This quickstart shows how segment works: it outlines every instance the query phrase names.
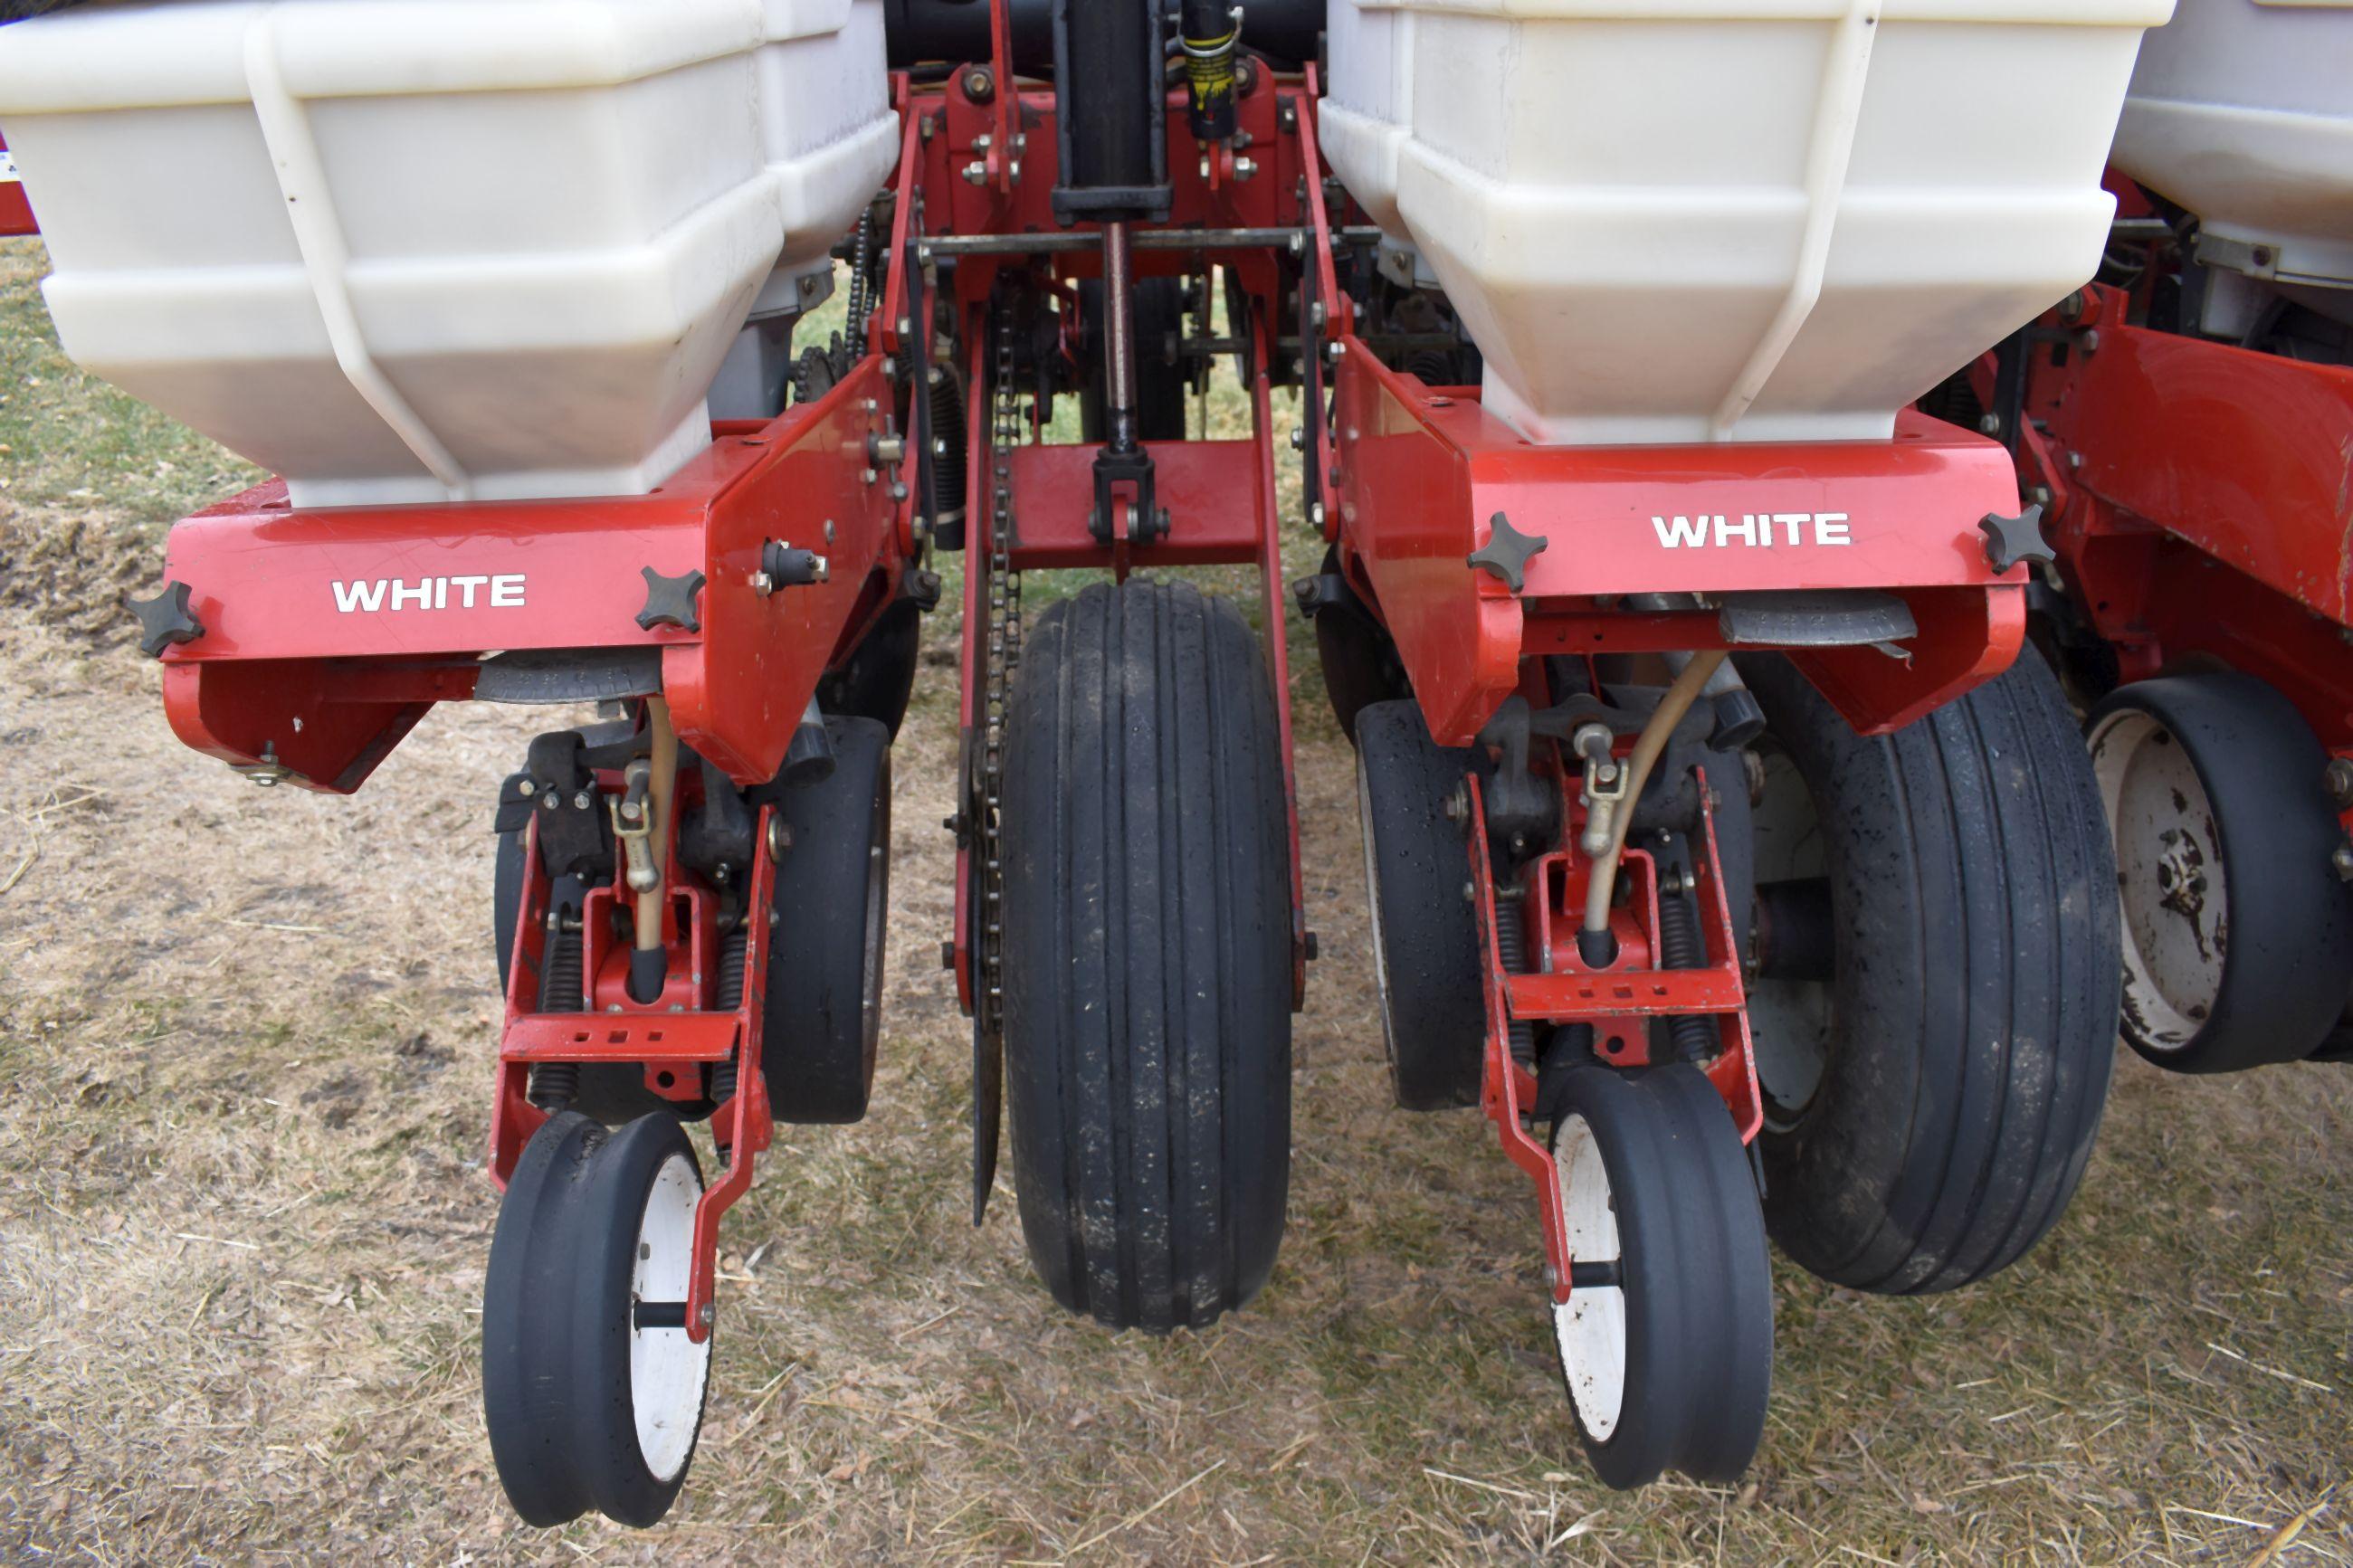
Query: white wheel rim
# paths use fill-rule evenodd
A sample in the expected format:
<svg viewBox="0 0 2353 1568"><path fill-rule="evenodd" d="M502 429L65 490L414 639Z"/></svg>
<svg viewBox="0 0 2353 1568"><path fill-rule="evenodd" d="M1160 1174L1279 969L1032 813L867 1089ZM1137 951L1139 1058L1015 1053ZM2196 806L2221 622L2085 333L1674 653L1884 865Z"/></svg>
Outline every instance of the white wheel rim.
<svg viewBox="0 0 2353 1568"><path fill-rule="evenodd" d="M1375 841L1375 824L1368 770L1361 750L1356 760L1356 786L1372 951L1378 1007L1385 1045L1393 1062L1396 1058L1396 1043L1393 1033L1389 982L1386 960L1386 942Z"/></svg>
<svg viewBox="0 0 2353 1568"><path fill-rule="evenodd" d="M2203 1028L2222 985L2230 935L2229 907L2220 839L2212 806L2188 753L2164 724L2148 713L2126 708L2105 717L2090 738L2094 771L2114 835L2123 927L2125 1023L2143 1047L2159 1052L2181 1049Z"/></svg>
<svg viewBox="0 0 2353 1568"><path fill-rule="evenodd" d="M638 1301L681 1302L687 1300L691 1279L694 1215L702 1185L685 1154L671 1154L657 1172L641 1221L631 1286L629 1368L637 1440L648 1471L664 1484L680 1474L691 1452L700 1423L712 1347L709 1337L696 1344L683 1328L639 1328L634 1309Z"/></svg>
<svg viewBox="0 0 2353 1568"><path fill-rule="evenodd" d="M1621 1286L1598 1286L1574 1289L1568 1301L1553 1305L1556 1343L1565 1376L1580 1425L1595 1441L1608 1442L1620 1420L1625 1393L1628 1351L1626 1300ZM1555 1130L1553 1154L1564 1215L1567 1251L1574 1261L1596 1262L1622 1261L1619 1227L1600 1150L1584 1117L1572 1113Z"/></svg>

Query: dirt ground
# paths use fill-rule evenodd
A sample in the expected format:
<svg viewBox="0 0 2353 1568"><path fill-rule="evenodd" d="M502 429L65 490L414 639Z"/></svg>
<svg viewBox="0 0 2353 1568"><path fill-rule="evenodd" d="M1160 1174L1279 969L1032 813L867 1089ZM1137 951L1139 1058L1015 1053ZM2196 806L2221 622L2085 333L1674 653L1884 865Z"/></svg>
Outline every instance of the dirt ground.
<svg viewBox="0 0 2353 1568"><path fill-rule="evenodd" d="M1261 1300L1205 1332L1118 1336L1062 1316L1030 1279L1007 1189L977 1231L967 1219L967 1034L936 954L949 926L954 671L937 623L900 752L884 1063L865 1125L785 1130L727 1228L714 1390L690 1489L669 1523L647 1535L593 1521L541 1533L511 1521L492 1474L479 1415L477 1311L496 1197L481 1168L494 1038L488 805L544 713L469 705L438 710L353 799L255 789L178 744L111 606L156 564L99 457L89 488L42 470L59 500L0 506L0 1558L30 1563L830 1563L2078 1562L2353 1563L2353 1070L2306 1066L2214 1081L2164 1078L2125 1052L2099 1152L2073 1210L2036 1255L1994 1282L1948 1298L1879 1300L1778 1268L1775 1404L1763 1450L1746 1485L1608 1493L1583 1466L1547 1345L1532 1197L1473 1113L1413 1117L1390 1108L1369 986L1351 766L1309 661L1294 681L1309 920L1323 946L1297 1026L1294 1180L1286 1250ZM9 394L56 363L0 340Z"/></svg>

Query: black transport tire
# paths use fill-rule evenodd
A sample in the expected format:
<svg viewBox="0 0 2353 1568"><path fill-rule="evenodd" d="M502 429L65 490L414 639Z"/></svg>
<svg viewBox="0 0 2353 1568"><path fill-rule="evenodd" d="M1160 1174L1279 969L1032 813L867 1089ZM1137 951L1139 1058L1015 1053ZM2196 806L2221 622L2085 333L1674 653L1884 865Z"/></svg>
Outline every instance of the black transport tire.
<svg viewBox="0 0 2353 1568"><path fill-rule="evenodd" d="M1683 1062L1625 1071L1587 1064L1564 1074L1552 1140L1573 1262L1618 1266L1618 1282L1572 1289L1570 1301L1553 1305L1555 1339L1572 1408L1591 1464L1604 1482L1620 1489L1645 1485L1671 1468L1706 1481L1733 1481L1748 1467L1763 1430L1770 1384L1774 1301L1764 1225L1745 1147L1721 1098L1700 1069Z"/></svg>
<svg viewBox="0 0 2353 1568"><path fill-rule="evenodd" d="M821 712L880 720L895 741L910 701L920 653L922 614L914 601L902 599L885 608L840 667L823 677L817 693Z"/></svg>
<svg viewBox="0 0 2353 1568"><path fill-rule="evenodd" d="M1044 612L1025 648L1009 704L1004 803L1006 1086L1018 1205L1031 1261L1058 1302L1114 1327L1200 1326L1252 1298L1270 1274L1283 1229L1290 1152L1290 901L1282 771L1271 688L1256 638L1236 609L1183 582L1095 585Z"/></svg>
<svg viewBox="0 0 2353 1568"><path fill-rule="evenodd" d="M694 1346L681 1327L638 1326L637 1301L685 1301L694 1207L703 1187L692 1148L675 1116L648 1115L610 1132L588 1117L567 1110L550 1119L526 1145L509 1184L495 1229L485 1287L482 1344L485 1417L497 1471L517 1513L535 1527L561 1524L594 1509L624 1524L649 1527L669 1511L690 1468L707 1396L711 1341Z"/></svg>
<svg viewBox="0 0 2353 1568"><path fill-rule="evenodd" d="M1187 377L1182 364L1168 363L1164 349L1170 335L1183 332L1185 310L1184 280L1174 276L1141 279L1133 285L1131 314L1135 349L1137 436L1142 440L1177 440L1186 437ZM1103 357L1103 285L1099 279L1079 283L1090 374L1080 394L1082 438L1092 444L1108 439Z"/></svg>
<svg viewBox="0 0 2353 1568"><path fill-rule="evenodd" d="M751 794L752 808L773 805L791 832L791 845L775 871L763 1033L764 1074L774 1116L787 1122L836 1123L860 1121L867 1110L878 1052L886 937L891 813L890 734L879 719L837 717L825 720L836 765L825 780L802 785L771 784Z"/></svg>
<svg viewBox="0 0 2353 1568"><path fill-rule="evenodd" d="M2328 756L2293 705L2269 684L2246 674L2222 672L2147 679L2120 688L2094 709L2084 726L2094 773L2115 837L2124 938L2123 1037L2145 1059L2176 1072L2222 1072L2306 1058L2324 1048L2343 1017L2353 971L2353 889L2337 877L2330 858L2345 838L2324 778Z"/></svg>
<svg viewBox="0 0 2353 1568"><path fill-rule="evenodd" d="M1330 706L1344 735L1355 745L1358 715L1369 705L1409 698L1412 689L1396 646L1369 606L1346 584L1335 550L1327 550L1321 574L1341 582L1340 598L1319 607L1314 617L1319 665Z"/></svg>
<svg viewBox="0 0 2353 1568"><path fill-rule="evenodd" d="M1767 716L1767 790L1755 816L1760 909L1797 844L1826 883L1831 973L1822 981L1753 987L1749 1011L1767 1110L1761 1146L1769 1232L1788 1257L1820 1277L1856 1289L1891 1294L1936 1292L1978 1280L2014 1262L2053 1226L2073 1194L2093 1148L2114 1061L2120 959L2113 855L2090 768L2053 675L2029 648L2008 672L1889 737L1860 737L1785 658L1743 657L1738 668ZM1809 1020L1774 1039L1779 1018Z"/></svg>
<svg viewBox="0 0 2353 1568"><path fill-rule="evenodd" d="M1473 767L1471 752L1437 747L1417 704L1407 700L1368 705L1356 715L1356 780L1376 980L1383 1035L1396 1102L1410 1111L1478 1104L1482 1086L1485 1029L1479 939L1473 908L1461 895L1470 877L1467 840L1461 826L1446 818L1447 803Z"/></svg>

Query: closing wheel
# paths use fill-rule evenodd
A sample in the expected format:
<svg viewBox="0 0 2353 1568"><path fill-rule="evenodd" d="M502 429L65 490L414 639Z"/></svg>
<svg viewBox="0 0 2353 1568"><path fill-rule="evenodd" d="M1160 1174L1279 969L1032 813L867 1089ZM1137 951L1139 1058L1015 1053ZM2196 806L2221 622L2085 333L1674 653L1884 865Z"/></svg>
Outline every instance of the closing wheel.
<svg viewBox="0 0 2353 1568"><path fill-rule="evenodd" d="M886 937L891 813L890 733L880 719L833 717L825 721L835 766L824 780L804 784L772 784L751 793L750 806L774 805L791 837L774 880L762 1050L772 1115L789 1123L855 1122L866 1113L878 1053Z"/></svg>
<svg viewBox="0 0 2353 1568"><path fill-rule="evenodd" d="M885 608L840 667L828 672L820 682L816 696L824 712L875 719L882 722L895 740L909 705L920 654L922 615L917 603L902 598Z"/></svg>
<svg viewBox="0 0 2353 1568"><path fill-rule="evenodd" d="M1183 582L1133 581L1118 587L1099 584L1047 609L1026 643L1008 708L1003 815L1005 1089L1017 1202L1031 1261L1058 1302L1115 1327L1204 1324L1253 1297L1271 1272L1283 1227L1290 1150L1291 904L1282 769L1271 687L1257 640L1238 610Z"/></svg>
<svg viewBox="0 0 2353 1568"><path fill-rule="evenodd" d="M1357 787L1375 973L1383 1034L1395 1098L1403 1110L1426 1110L1479 1103L1486 1018L1480 988L1480 948L1473 908L1461 895L1469 871L1464 830L1446 817L1447 805L1474 764L1470 752L1436 746L1417 703L1405 700L1371 703L1356 714Z"/></svg>
<svg viewBox="0 0 2353 1568"><path fill-rule="evenodd" d="M1314 616L1319 666L1334 716L1345 738L1357 744L1356 724L1368 705L1411 697L1411 687L1397 647L1370 608L1346 582L1335 546L1326 551L1320 575L1339 582L1339 597L1318 607Z"/></svg>
<svg viewBox="0 0 2353 1568"><path fill-rule="evenodd" d="M697 1162L680 1121L666 1113L645 1116L612 1132L578 1112L563 1112L547 1121L527 1144L510 1181L495 1229L485 1288L482 1344L485 1416L496 1467L513 1508L531 1525L558 1525L594 1509L622 1523L648 1527L666 1514L683 1483L702 1426L712 1342L691 1340L684 1324L695 1211L703 1188Z"/></svg>
<svg viewBox="0 0 2353 1568"><path fill-rule="evenodd" d="M2292 704L2267 683L2240 673L2214 673L2138 681L2116 690L2093 711L2086 728L2093 765L2115 838L2124 934L2124 1037L2143 1058L2177 1072L2218 1072L2306 1058L2322 1046L2343 1015L2353 963L2353 896L2330 862L2344 837L2324 780L2327 756Z"/></svg>
<svg viewBox="0 0 2353 1568"><path fill-rule="evenodd" d="M1990 1275L2021 1257L2063 1214L2092 1152L2115 1052L2119 947L2112 854L2089 764L2053 675L2030 647L2009 671L1891 736L1861 737L1786 658L1745 655L1738 668L1767 716L1763 794L1754 811L1756 976L1748 1008L1767 1121L1760 1137L1768 1230L1786 1254L1814 1274L1854 1289L1894 1294L1948 1289Z"/></svg>
<svg viewBox="0 0 2353 1568"><path fill-rule="evenodd" d="M1628 1072L1591 1064L1565 1073L1552 1146L1573 1267L1570 1300L1552 1307L1556 1343L1577 1424L1596 1472L1614 1489L1640 1487L1672 1468L1702 1480L1733 1480L1747 1467L1761 1437L1770 1382L1773 1298L1763 1221L1744 1147L1723 1100L1696 1066L1672 1063Z"/></svg>

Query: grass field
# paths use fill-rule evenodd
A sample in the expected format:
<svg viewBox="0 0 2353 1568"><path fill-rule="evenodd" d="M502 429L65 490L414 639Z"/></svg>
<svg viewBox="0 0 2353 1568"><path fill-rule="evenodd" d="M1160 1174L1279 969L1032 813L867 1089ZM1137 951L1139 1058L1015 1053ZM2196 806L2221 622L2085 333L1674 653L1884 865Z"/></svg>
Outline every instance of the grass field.
<svg viewBox="0 0 2353 1568"><path fill-rule="evenodd" d="M1114 1335L1060 1315L1029 1276L1006 1190L980 1230L966 1216L966 1032L936 953L949 923L955 678L950 625L936 620L901 751L884 1063L864 1126L786 1129L728 1227L715 1384L691 1487L670 1525L646 1536L592 1522L539 1533L509 1520L480 1428L475 1315L495 1203L481 1164L493 1044L488 805L543 714L469 705L438 710L353 799L253 790L172 739L118 600L157 574L156 521L242 482L241 465L74 373L56 353L36 291L37 246L0 252L0 1560L26 1563L2352 1563L2353 1071L2308 1066L2211 1081L2165 1078L2123 1053L2102 1144L2073 1210L2037 1254L1978 1289L1930 1300L1872 1300L1778 1268L1775 1404L1762 1454L1745 1485L1607 1493L1583 1466L1547 1347L1531 1197L1472 1113L1414 1118L1390 1109L1369 987L1350 759L1305 656L1294 684L1309 921L1323 942L1297 1031L1294 1181L1286 1251L1261 1300L1203 1333Z"/></svg>

